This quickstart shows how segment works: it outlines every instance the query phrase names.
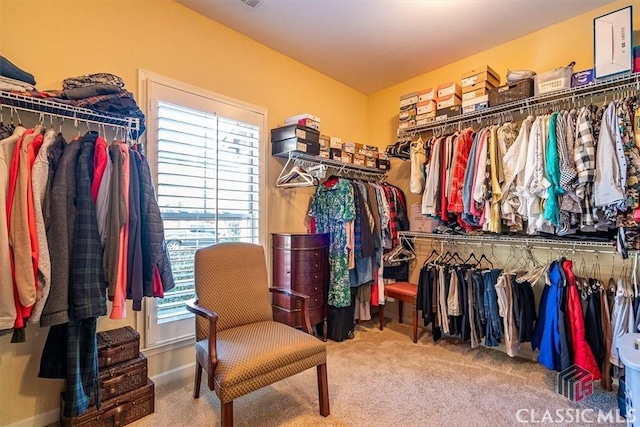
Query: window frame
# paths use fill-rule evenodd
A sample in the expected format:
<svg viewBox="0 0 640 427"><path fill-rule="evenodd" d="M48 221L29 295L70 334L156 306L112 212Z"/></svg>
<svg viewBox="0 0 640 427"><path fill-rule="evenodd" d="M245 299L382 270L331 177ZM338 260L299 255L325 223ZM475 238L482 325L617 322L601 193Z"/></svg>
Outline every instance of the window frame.
<svg viewBox="0 0 640 427"><path fill-rule="evenodd" d="M268 193L267 189L269 149L267 109L214 92L157 74L143 69L138 69L138 81L139 105L145 110L147 129L140 140L147 156L156 192L158 191L158 177L157 134L157 101L164 101L190 108L198 109L194 106L177 103L175 99L152 99L151 88L153 84L165 86L169 89L182 92L182 95L195 103L198 96L200 102L215 103L243 110L250 114L259 114L257 126L260 132L259 187L259 218L258 241L263 247L266 243L268 217ZM173 321L166 322L159 325L156 320L156 298L145 298L142 311L136 313L136 328L141 334L141 342L143 349L170 350L183 345L190 345L194 340L194 329L193 314L189 313Z"/></svg>

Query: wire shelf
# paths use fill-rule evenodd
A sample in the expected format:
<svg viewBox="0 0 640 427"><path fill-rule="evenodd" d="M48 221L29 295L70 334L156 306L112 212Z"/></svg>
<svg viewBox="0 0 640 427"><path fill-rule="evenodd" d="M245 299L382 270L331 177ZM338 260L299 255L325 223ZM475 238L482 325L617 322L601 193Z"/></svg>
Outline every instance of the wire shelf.
<svg viewBox="0 0 640 427"><path fill-rule="evenodd" d="M295 151L289 151L291 152L274 155L274 157L287 158L288 160L287 165L291 160L304 167L308 167L310 165L324 165L333 169L336 176L348 175L365 176L374 179L381 180L385 178L388 172L387 170L345 163L335 160ZM283 169L286 169L286 164Z"/></svg>
<svg viewBox="0 0 640 427"><path fill-rule="evenodd" d="M579 248L603 248L615 250L615 243L611 241L603 242L604 241L564 240L559 240L540 238L533 236L525 236L521 237L497 235L471 235L443 234L423 232L407 231L399 231L398 234L403 239L419 239L439 241L459 242L474 242L492 244L505 244L509 246L523 245L532 247L549 248L565 247L580 250Z"/></svg>
<svg viewBox="0 0 640 427"><path fill-rule="evenodd" d="M483 109L473 112L462 114L454 117L424 125L411 127L402 130L402 134L406 135L436 129L448 125L495 117L501 114L518 111L522 113L529 108L543 107L549 104L566 102L567 101L574 101L578 98L600 94L607 91L625 89L634 89L640 92L640 73L632 73L628 74L604 79L593 84L567 89L561 90L526 98L521 100Z"/></svg>
<svg viewBox="0 0 640 427"><path fill-rule="evenodd" d="M120 117L106 114L84 108L77 107L58 102L45 98L37 98L4 91L0 91L0 108L3 106L33 113L40 113L87 122L99 124L106 124L130 129L136 131L140 129L139 119L131 117Z"/></svg>

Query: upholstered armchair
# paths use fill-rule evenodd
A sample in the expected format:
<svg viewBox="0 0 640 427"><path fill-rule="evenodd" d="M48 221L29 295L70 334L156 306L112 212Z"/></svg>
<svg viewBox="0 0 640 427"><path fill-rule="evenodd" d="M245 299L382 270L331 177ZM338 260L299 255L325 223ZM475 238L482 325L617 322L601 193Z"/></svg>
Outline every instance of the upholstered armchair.
<svg viewBox="0 0 640 427"><path fill-rule="evenodd" d="M313 336L309 320L307 306L308 296L287 289L269 288L264 250L262 246L248 243L222 243L197 250L195 256L195 283L196 299L187 305L188 310L196 314L196 368L193 394L194 398L199 398L203 368L207 372L208 386L218 397L221 403L221 422L224 427L233 425L233 402L236 398L316 366L317 374L320 414L326 417L330 414L329 406L325 343ZM273 320L270 292L282 293L300 301L304 320L302 331Z"/></svg>

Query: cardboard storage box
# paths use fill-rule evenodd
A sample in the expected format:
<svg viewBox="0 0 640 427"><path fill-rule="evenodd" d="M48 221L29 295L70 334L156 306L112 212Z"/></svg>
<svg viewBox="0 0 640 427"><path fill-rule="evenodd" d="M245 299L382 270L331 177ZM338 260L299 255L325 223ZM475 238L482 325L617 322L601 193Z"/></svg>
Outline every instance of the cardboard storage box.
<svg viewBox="0 0 640 427"><path fill-rule="evenodd" d="M359 154L355 153L357 154L353 154L353 163L354 165L365 166L365 157L363 154Z"/></svg>
<svg viewBox="0 0 640 427"><path fill-rule="evenodd" d="M399 129L407 129L415 126L416 124L415 118L414 120L410 120L401 122L399 124Z"/></svg>
<svg viewBox="0 0 640 427"><path fill-rule="evenodd" d="M342 149L342 141L340 137L330 137L330 148Z"/></svg>
<svg viewBox="0 0 640 427"><path fill-rule="evenodd" d="M313 155L319 155L320 151L320 146L319 142L311 142L299 139L294 137L289 139L275 142L271 144L272 148L271 154L274 156L283 157L288 156L289 151L295 151Z"/></svg>
<svg viewBox="0 0 640 427"><path fill-rule="evenodd" d="M433 100L437 97L436 90L435 88L428 88L430 89L425 89L418 91L418 103Z"/></svg>
<svg viewBox="0 0 640 427"><path fill-rule="evenodd" d="M455 95L461 98L461 93L462 93L460 85L456 82L448 82L438 86L437 91L437 98L445 97L451 95Z"/></svg>
<svg viewBox="0 0 640 427"><path fill-rule="evenodd" d="M288 117L284 120L286 124L294 124L299 123L299 120L307 119L319 123L321 122L321 119L317 116L307 113L297 115Z"/></svg>
<svg viewBox="0 0 640 427"><path fill-rule="evenodd" d="M356 153L358 149L360 149L363 147L362 144L353 142L344 142L342 148L344 152L352 153Z"/></svg>
<svg viewBox="0 0 640 427"><path fill-rule="evenodd" d="M452 95L445 96L437 99L437 110L439 110L454 106L460 105L463 103L462 102L461 98L454 94L450 94Z"/></svg>
<svg viewBox="0 0 640 427"><path fill-rule="evenodd" d="M464 107L465 107L481 103L488 103L489 97L488 95L484 95L478 97L466 100L463 100L461 105L462 105L464 111Z"/></svg>
<svg viewBox="0 0 640 427"><path fill-rule="evenodd" d="M319 155L319 157L329 159L330 157L330 153L329 149L321 149Z"/></svg>
<svg viewBox="0 0 640 427"><path fill-rule="evenodd" d="M403 110L415 108L415 104L417 104L418 100L418 92L413 92L401 96L400 99L400 110Z"/></svg>
<svg viewBox="0 0 640 427"><path fill-rule="evenodd" d="M330 147L330 137L326 135L320 135L319 138L319 142L321 150L328 150Z"/></svg>
<svg viewBox="0 0 640 427"><path fill-rule="evenodd" d="M427 114L416 116L416 126L424 126L433 123L435 120L436 115L436 111L433 112L428 114Z"/></svg>
<svg viewBox="0 0 640 427"><path fill-rule="evenodd" d="M463 88L473 85L483 81L487 81L494 86L499 86L500 82L500 78L497 72L496 72L488 66L485 66L463 73L461 77L461 84Z"/></svg>
<svg viewBox="0 0 640 427"><path fill-rule="evenodd" d="M428 101L424 101L420 102L417 104L416 115L421 115L430 113L435 112L437 108L437 104L435 100L430 100Z"/></svg>
<svg viewBox="0 0 640 427"><path fill-rule="evenodd" d="M462 113L462 109L461 105L457 105L450 107L446 108L437 110L436 115L435 121L437 122L445 120L459 115Z"/></svg>
<svg viewBox="0 0 640 427"><path fill-rule="evenodd" d="M285 125L294 124L298 124L302 126L308 127L319 131L320 123L320 122L307 118L301 118L293 121L291 120L285 119L284 123Z"/></svg>
<svg viewBox="0 0 640 427"><path fill-rule="evenodd" d="M314 129L296 124L293 124L285 126L271 129L271 139L272 143L279 141L288 140L292 138L296 138L304 142L310 142L319 144L319 137L320 135L318 131Z"/></svg>
<svg viewBox="0 0 640 427"><path fill-rule="evenodd" d="M342 151L341 156L341 161L344 163L349 163L349 164L353 163L353 160L354 154L349 152Z"/></svg>
<svg viewBox="0 0 640 427"><path fill-rule="evenodd" d="M376 159L377 161L376 157L372 156L365 156L365 167L372 168L376 168L377 166Z"/></svg>
<svg viewBox="0 0 640 427"><path fill-rule="evenodd" d="M483 101L485 102L481 102L464 106L462 108L462 114L471 113L484 109L489 107L489 102L487 101Z"/></svg>
<svg viewBox="0 0 640 427"><path fill-rule="evenodd" d="M390 168L390 162L388 159L378 158L376 161L376 165L378 169L385 170L389 170Z"/></svg>
<svg viewBox="0 0 640 427"><path fill-rule="evenodd" d="M337 148L330 148L329 153L329 157L330 159L338 161L342 161L342 150Z"/></svg>
<svg viewBox="0 0 640 427"><path fill-rule="evenodd" d="M413 120L415 117L417 113L417 109L413 109L405 110L401 110L399 114L399 121L404 121Z"/></svg>
<svg viewBox="0 0 640 427"><path fill-rule="evenodd" d="M421 203L415 203L410 206L410 216L409 221L410 231L425 232L433 232L440 223L439 219L433 218L429 218L422 214L422 207Z"/></svg>

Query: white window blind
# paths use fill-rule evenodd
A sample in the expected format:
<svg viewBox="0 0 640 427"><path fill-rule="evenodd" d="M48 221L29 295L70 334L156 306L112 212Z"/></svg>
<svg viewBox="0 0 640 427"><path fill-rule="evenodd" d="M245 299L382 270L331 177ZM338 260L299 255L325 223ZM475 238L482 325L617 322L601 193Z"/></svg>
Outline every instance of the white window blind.
<svg viewBox="0 0 640 427"><path fill-rule="evenodd" d="M175 86L162 82L146 80L150 107L147 151L157 185L157 198L162 217L169 256L176 286L162 298L150 299L148 303L146 347L151 347L193 336L194 330L193 316L185 308L185 302L194 298L194 254L197 249L217 243L236 241L262 243L263 206L264 182L263 178L264 148L261 144L261 135L266 121L265 114L241 103L184 85Z"/></svg>
<svg viewBox="0 0 640 427"><path fill-rule="evenodd" d="M256 126L159 101L158 116L158 202L162 214L167 242L176 288L159 301L157 317L159 322L186 314L184 302L194 297L193 268L194 253L197 248L220 242L239 241L257 243L259 236L259 164L260 157L259 130Z"/></svg>

